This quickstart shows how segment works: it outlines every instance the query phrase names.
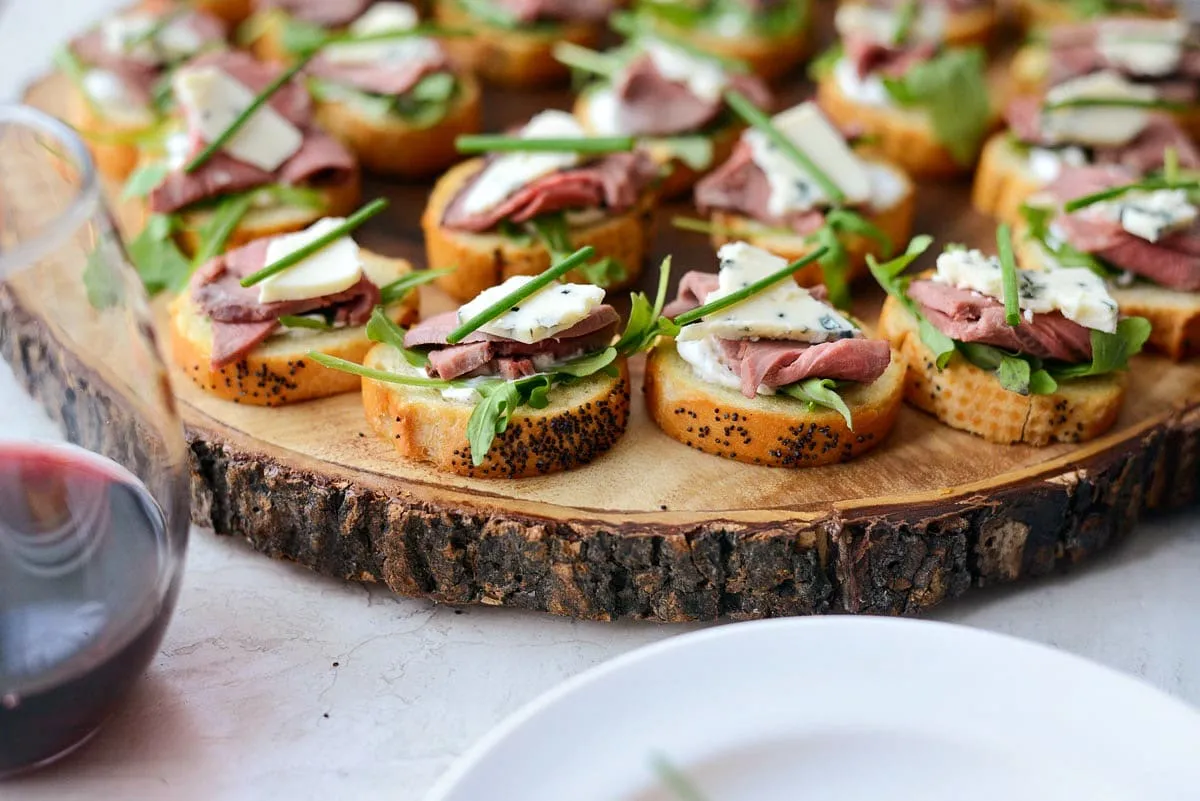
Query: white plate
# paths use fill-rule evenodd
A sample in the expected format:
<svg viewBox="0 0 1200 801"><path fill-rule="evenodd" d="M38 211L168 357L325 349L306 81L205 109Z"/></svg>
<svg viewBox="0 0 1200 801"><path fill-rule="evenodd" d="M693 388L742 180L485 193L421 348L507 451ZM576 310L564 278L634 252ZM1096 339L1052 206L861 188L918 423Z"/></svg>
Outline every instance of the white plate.
<svg viewBox="0 0 1200 801"><path fill-rule="evenodd" d="M468 752L431 791L430 801L689 801L667 788L652 763L657 754L688 777L707 801L1052 801L1169 801L1200 798L1200 717L1193 709L1132 678L1053 649L973 629L929 622L844 617L769 621L732 625L674 638L621 657L570 680L512 716Z"/></svg>

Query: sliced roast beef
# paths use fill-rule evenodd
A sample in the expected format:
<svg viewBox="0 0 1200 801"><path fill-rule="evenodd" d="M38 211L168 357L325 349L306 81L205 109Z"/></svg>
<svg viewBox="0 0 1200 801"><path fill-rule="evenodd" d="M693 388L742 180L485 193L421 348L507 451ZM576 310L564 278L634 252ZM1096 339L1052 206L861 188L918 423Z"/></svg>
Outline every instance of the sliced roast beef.
<svg viewBox="0 0 1200 801"><path fill-rule="evenodd" d="M175 212L200 201L273 183L296 184L336 184L348 179L356 168L354 158L342 143L311 127L311 108L308 92L296 79L275 93L269 102L274 109L304 132L304 138L299 150L273 173L236 159L224 152L217 152L195 171L188 173L181 169L171 171L149 195L149 204L152 211L162 213ZM257 94L261 92L279 75L280 68L262 63L243 53L214 53L197 58L193 63L199 66L216 66ZM207 144L193 131L190 135L189 160L200 152Z"/></svg>
<svg viewBox="0 0 1200 801"><path fill-rule="evenodd" d="M523 223L543 214L566 210L603 208L614 213L624 212L636 203L642 191L657 174L655 165L643 152L631 153L615 153L580 166L547 175L521 188L502 202L484 212L469 214L462 208L465 197L478 180L486 180L487 167L477 173L461 188L444 213L443 224L450 229L473 232L487 231L505 220L515 223Z"/></svg>
<svg viewBox="0 0 1200 801"><path fill-rule="evenodd" d="M615 0L495 0L496 5L510 13L523 23L532 23L541 21L560 22L604 22L616 8Z"/></svg>
<svg viewBox="0 0 1200 801"><path fill-rule="evenodd" d="M929 60L936 54L937 46L932 43L919 43L901 47L881 43L865 36L851 35L844 40L845 56L854 67L857 74L861 79L873 74L896 78L902 77L915 66Z"/></svg>
<svg viewBox="0 0 1200 801"><path fill-rule="evenodd" d="M698 182L695 191L696 206L705 214L718 210L741 214L761 223L789 228L801 236L814 232L824 224L824 214L817 209L793 213L781 219L771 214L769 207L771 188L765 173L753 160L750 147L744 140L739 142L729 160Z"/></svg>
<svg viewBox="0 0 1200 801"><path fill-rule="evenodd" d="M622 74L614 89L617 100L617 119L621 130L628 134L642 136L661 136L698 131L713 123L725 108L723 98L706 99L696 96L686 84L671 80L659 71L650 55L644 54L635 59ZM732 75L729 87L740 92L760 107L769 107L773 101L770 91L762 81L750 75Z"/></svg>
<svg viewBox="0 0 1200 801"><path fill-rule="evenodd" d="M663 312L666 316L672 318L705 304L707 296L719 288L719 275L694 271L689 271L683 275L680 280L676 298L664 307Z"/></svg>
<svg viewBox="0 0 1200 801"><path fill-rule="evenodd" d="M429 354L429 375L447 380L467 376L500 375L507 380L536 372L533 359L538 358L556 360L602 349L611 343L620 318L612 306L600 305L582 321L553 337L534 343L524 343L475 331L458 345L447 345L446 338L458 325L457 312L451 311L430 317L409 330L405 338L405 346L414 348L431 347Z"/></svg>
<svg viewBox="0 0 1200 801"><path fill-rule="evenodd" d="M1033 315L1032 322L1024 316L1018 326L1007 325L1004 303L994 298L931 280L917 280L910 283L908 295L921 306L921 311L933 326L946 335L958 341L985 344L1040 358L1075 363L1090 359L1092 351L1090 329L1065 318L1058 312Z"/></svg>
<svg viewBox="0 0 1200 801"><path fill-rule="evenodd" d="M447 69L449 65L448 57L440 46L435 51L431 51L431 57L402 62L362 63L339 63L319 54L309 65L307 70L312 75L368 93L396 97L402 96L410 91L425 77Z"/></svg>
<svg viewBox="0 0 1200 801"><path fill-rule="evenodd" d="M259 9L281 9L296 19L327 27L345 27L362 15L371 4L373 0L256 0Z"/></svg>
<svg viewBox="0 0 1200 801"><path fill-rule="evenodd" d="M1200 152L1187 133L1181 129L1171 116L1154 113L1141 133L1124 145L1092 148L1092 160L1095 164L1124 166L1140 174L1161 168L1166 147L1175 148L1181 166L1188 169L1200 168ZM1006 108L1005 115L1011 131L1021 142L1031 145L1054 146L1056 142L1044 132L1041 120L1041 99L1032 97L1019 97L1010 102Z"/></svg>
<svg viewBox="0 0 1200 801"><path fill-rule="evenodd" d="M256 241L218 257L204 265L193 275L189 289L192 301L212 321L213 345L211 360L214 369L220 369L239 360L277 330L279 316L304 314L319 311L331 311L335 322L353 326L365 324L381 297L378 287L364 277L354 286L344 291L319 298L263 304L258 301L259 289L255 287L242 287L239 281L265 266L269 239Z"/></svg>
<svg viewBox="0 0 1200 801"><path fill-rule="evenodd" d="M890 346L886 341L852 338L817 344L780 340L719 340L721 362L740 376L742 394L749 398L756 397L759 385L777 389L810 378L822 378L870 383L878 379L890 364Z"/></svg>

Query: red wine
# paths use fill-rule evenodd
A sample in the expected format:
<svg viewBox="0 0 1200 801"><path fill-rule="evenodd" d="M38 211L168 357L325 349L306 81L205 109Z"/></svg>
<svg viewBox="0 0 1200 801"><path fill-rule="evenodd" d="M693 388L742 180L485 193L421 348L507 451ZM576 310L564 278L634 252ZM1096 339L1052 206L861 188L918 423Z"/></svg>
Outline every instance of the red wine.
<svg viewBox="0 0 1200 801"><path fill-rule="evenodd" d="M71 446L0 443L0 775L41 763L69 750L89 737L123 699L156 652L175 600L173 558L162 512L138 479L111 461Z"/></svg>

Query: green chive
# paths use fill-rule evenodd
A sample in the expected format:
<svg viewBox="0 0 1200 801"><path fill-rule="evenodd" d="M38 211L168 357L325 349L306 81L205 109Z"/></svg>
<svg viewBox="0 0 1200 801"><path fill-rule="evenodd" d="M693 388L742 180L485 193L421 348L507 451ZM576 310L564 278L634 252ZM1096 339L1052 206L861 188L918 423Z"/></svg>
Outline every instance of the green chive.
<svg viewBox="0 0 1200 801"><path fill-rule="evenodd" d="M1111 188L1073 199L1065 204L1064 210L1069 213L1136 191L1154 191L1164 189L1181 189L1188 191L1200 190L1200 181L1172 182L1160 179L1153 179Z"/></svg>
<svg viewBox="0 0 1200 801"><path fill-rule="evenodd" d="M449 344L456 344L482 326L505 313L526 298L532 295L571 270L592 258L595 252L593 247L585 246L533 279L494 303L462 324L449 335L446 340Z"/></svg>
<svg viewBox="0 0 1200 801"><path fill-rule="evenodd" d="M413 289L437 279L454 271L451 267L446 269L414 271L380 288L381 300L379 305L386 306L404 299Z"/></svg>
<svg viewBox="0 0 1200 801"><path fill-rule="evenodd" d="M433 24L422 24L411 28L383 31L371 34L339 34L330 36L322 43L321 48L333 44L357 44L396 40L400 40L417 36L442 37L461 37L473 35L473 30L462 28L449 28Z"/></svg>
<svg viewBox="0 0 1200 801"><path fill-rule="evenodd" d="M797 270L823 257L828 252L828 247L820 247L802 258L759 280L729 295L710 302L684 313L673 319L675 325L684 326L695 322L706 316L738 304L789 277Z"/></svg>
<svg viewBox="0 0 1200 801"><path fill-rule="evenodd" d="M326 320L303 316L283 315L278 318L278 322L285 327L324 331L332 330L333 326Z"/></svg>
<svg viewBox="0 0 1200 801"><path fill-rule="evenodd" d="M836 184L816 166L812 160L786 136L775 127L770 118L744 95L735 90L731 89L725 92L726 103L748 124L760 131L769 139L818 184L833 203L841 203L845 198L844 194Z"/></svg>
<svg viewBox="0 0 1200 801"><path fill-rule="evenodd" d="M1052 111L1068 108L1077 108L1100 107L1158 109L1172 111L1185 111L1194 108L1194 104L1172 102L1154 99L1146 100L1127 98L1107 98L1081 97L1046 103L1042 106L1044 111Z"/></svg>
<svg viewBox="0 0 1200 801"><path fill-rule="evenodd" d="M1171 145L1164 149L1164 158L1163 174L1165 181L1169 184L1174 184L1179 182L1180 178L1180 172L1179 157L1177 149Z"/></svg>
<svg viewBox="0 0 1200 801"><path fill-rule="evenodd" d="M442 389L452 387L453 383L448 381L396 374L387 371L372 369L350 361L318 352L313 351L308 354L309 358L325 367L366 378L399 385Z"/></svg>
<svg viewBox="0 0 1200 801"><path fill-rule="evenodd" d="M459 152L467 154L492 152L571 152L593 154L600 154L632 151L635 145L634 137L531 138L524 138L500 135L480 134L482 135L461 135L456 140L456 146Z"/></svg>
<svg viewBox="0 0 1200 801"><path fill-rule="evenodd" d="M241 287L251 287L274 275L291 267L324 248L336 240L351 232L382 211L389 205L385 198L378 198L348 218L341 224L312 242L268 265L240 281Z"/></svg>
<svg viewBox="0 0 1200 801"><path fill-rule="evenodd" d="M197 170L222 148L271 97L301 71L311 59L314 54L310 53L303 57L269 84L233 122L184 167L184 171L190 174Z"/></svg>
<svg viewBox="0 0 1200 801"><path fill-rule="evenodd" d="M1001 223L997 230L997 243L1002 280L1003 292L1003 299L1006 315L1006 322L1009 326L1016 327L1020 325L1021 321L1017 270L1012 246L1011 229L1007 223Z"/></svg>
<svg viewBox="0 0 1200 801"><path fill-rule="evenodd" d="M918 16L919 6L916 0L907 0L898 12L897 27L893 36L893 44L897 46L903 45L909 37Z"/></svg>
<svg viewBox="0 0 1200 801"><path fill-rule="evenodd" d="M566 66L612 79L619 73L619 66L612 57L588 48L563 40L556 43L553 50L553 55L555 59Z"/></svg>
<svg viewBox="0 0 1200 801"><path fill-rule="evenodd" d="M674 216L671 221L672 226L681 230L712 235L729 236L745 239L761 236L798 236L795 232L785 228L777 227L760 226L753 228L736 228L719 225L712 222L696 218L681 216Z"/></svg>

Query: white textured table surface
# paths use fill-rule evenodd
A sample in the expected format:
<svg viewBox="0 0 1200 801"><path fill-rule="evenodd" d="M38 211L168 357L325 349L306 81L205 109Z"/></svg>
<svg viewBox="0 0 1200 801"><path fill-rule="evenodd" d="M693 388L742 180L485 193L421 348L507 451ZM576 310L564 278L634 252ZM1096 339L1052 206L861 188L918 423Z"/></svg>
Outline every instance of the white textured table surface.
<svg viewBox="0 0 1200 801"><path fill-rule="evenodd" d="M379 799L416 801L453 759L501 718L562 680L634 647L690 630L676 625L580 623L541 615L486 608L453 609L395 597L384 591L334 582L260 556L241 544L198 529L193 534L181 601L161 653L131 702L83 752L42 774L0 786L0 799L123 799ZM932 617L1000 631L1054 645L1138 676L1200 706L1200 519L1192 512L1144 524L1123 546L1066 577L976 595L936 610ZM112 0L10 0L0 19L0 97L15 98L22 84L43 69L55 44L119 3ZM0 367L0 408L10 409L11 376Z"/></svg>

